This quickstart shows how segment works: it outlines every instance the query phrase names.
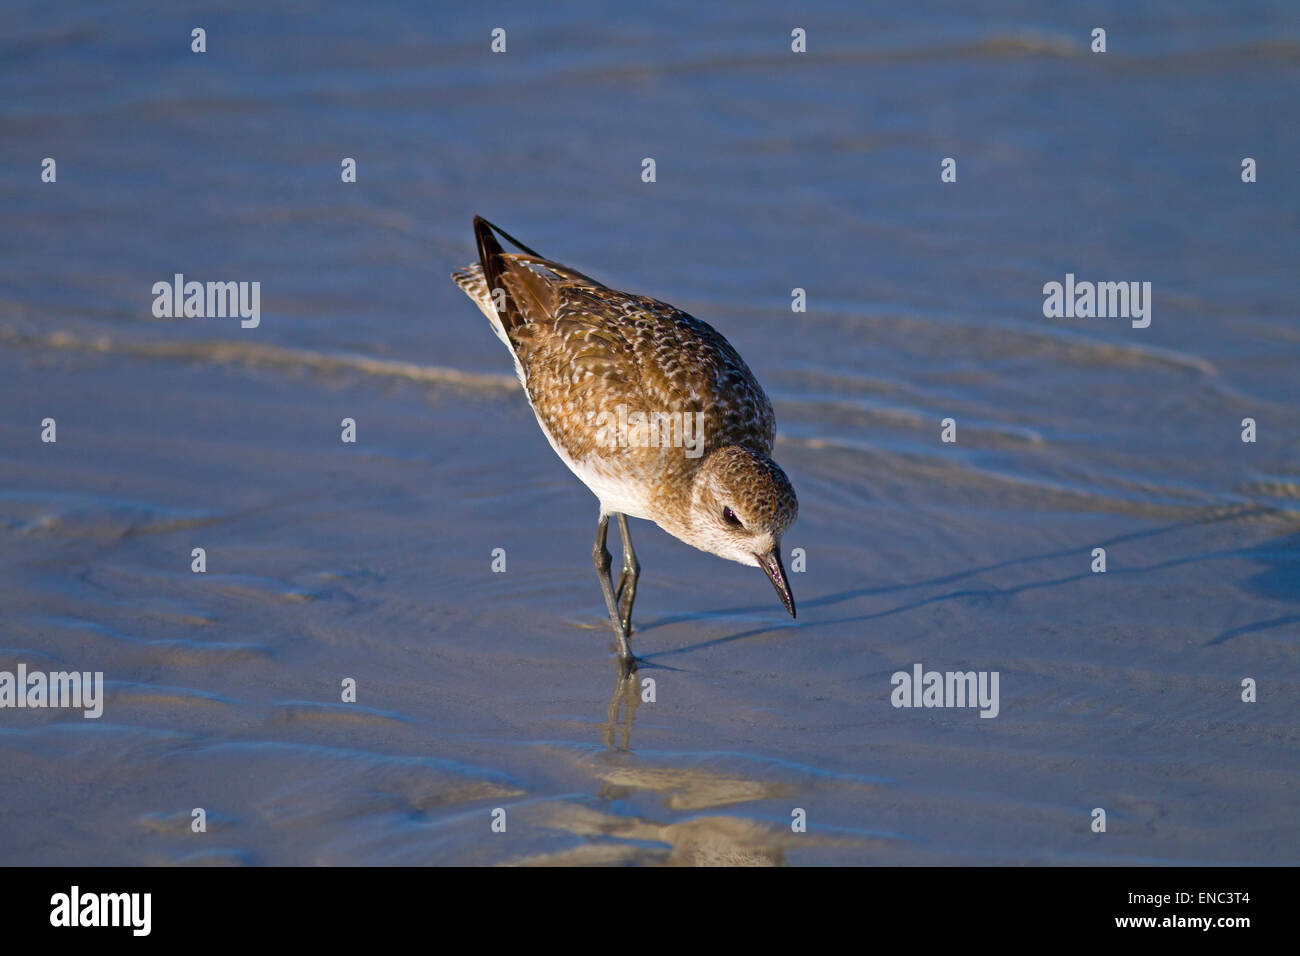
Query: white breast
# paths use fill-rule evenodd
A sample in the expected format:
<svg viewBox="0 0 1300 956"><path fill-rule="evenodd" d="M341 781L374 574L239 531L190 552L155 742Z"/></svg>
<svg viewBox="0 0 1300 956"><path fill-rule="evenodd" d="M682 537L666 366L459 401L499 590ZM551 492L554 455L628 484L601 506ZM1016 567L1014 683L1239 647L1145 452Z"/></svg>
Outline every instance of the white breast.
<svg viewBox="0 0 1300 956"><path fill-rule="evenodd" d="M602 515L619 513L648 520L654 520L646 486L642 483L617 474L614 469L602 468L598 458L592 455L580 462L574 461L556 441L538 415L538 424L557 456L589 489L599 499Z"/></svg>

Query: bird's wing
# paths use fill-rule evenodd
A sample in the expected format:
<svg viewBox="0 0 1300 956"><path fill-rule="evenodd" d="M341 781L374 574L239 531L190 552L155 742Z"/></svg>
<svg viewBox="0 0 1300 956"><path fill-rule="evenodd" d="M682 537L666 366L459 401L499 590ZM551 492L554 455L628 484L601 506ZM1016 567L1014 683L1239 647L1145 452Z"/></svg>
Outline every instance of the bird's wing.
<svg viewBox="0 0 1300 956"><path fill-rule="evenodd" d="M519 374L542 424L578 459L595 450L600 414L615 415L620 405L629 413L697 416L708 447L747 443L765 454L771 451L776 426L770 401L737 351L713 327L666 303L614 290L569 267L543 257L477 216L475 227L481 262L455 274L456 282L480 305L513 353ZM499 234L525 251L504 253L495 235ZM499 310L490 292L500 287L505 293Z"/></svg>
<svg viewBox="0 0 1300 956"><path fill-rule="evenodd" d="M577 406L596 417L603 411L613 414L617 405L646 414L691 415L700 423L708 447L740 443L755 444L756 424L760 452L770 453L776 424L769 400L736 350L711 326L661 301L619 292L569 272L539 285L522 277L506 287L526 289L521 314L531 317L509 333L527 377L529 394L540 415L545 405L558 416Z"/></svg>

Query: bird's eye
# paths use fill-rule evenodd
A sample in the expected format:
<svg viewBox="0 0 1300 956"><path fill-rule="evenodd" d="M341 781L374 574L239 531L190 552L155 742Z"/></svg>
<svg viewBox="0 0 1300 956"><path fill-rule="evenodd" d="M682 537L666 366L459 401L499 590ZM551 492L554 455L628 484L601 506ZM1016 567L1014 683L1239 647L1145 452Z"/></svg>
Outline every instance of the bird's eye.
<svg viewBox="0 0 1300 956"><path fill-rule="evenodd" d="M724 507L723 512L723 518L726 523L735 527L742 527L742 523L731 508L727 507Z"/></svg>

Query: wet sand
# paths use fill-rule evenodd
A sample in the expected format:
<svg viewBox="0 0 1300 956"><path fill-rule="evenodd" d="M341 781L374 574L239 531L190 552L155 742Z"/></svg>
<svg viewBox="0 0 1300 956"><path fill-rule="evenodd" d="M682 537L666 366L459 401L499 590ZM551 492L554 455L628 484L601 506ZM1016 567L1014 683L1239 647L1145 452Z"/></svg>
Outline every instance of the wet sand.
<svg viewBox="0 0 1300 956"><path fill-rule="evenodd" d="M0 710L0 862L11 864L578 864L1297 863L1300 675L1300 339L1295 312L1297 189L1282 171L1297 150L1295 17L1246 24L1169 4L1099 64L1086 53L1086 28L1010 8L1000 20L883 13L837 25L832 8L811 7L807 25L820 57L791 63L779 9L600 20L507 11L511 52L493 61L484 22L406 25L393 5L319 21L213 18L208 62L174 50L168 20L133 35L90 4L29 21L6 13L2 161L31 175L4 178L0 308L0 667L104 671L108 697L100 720L54 710ZM788 619L761 573L694 551L640 520L631 525L643 568L633 642L656 699L619 683L590 552L596 501L553 456L513 378L508 355L447 274L471 259L474 212L602 281L669 300L722 330L766 386L778 414L777 456L801 497L787 546L806 550L807 571L791 575L800 619ZM1153 324L1043 318L1041 289L1065 275L1154 282ZM152 318L150 285L174 274L262 281L262 321ZM1000 672L1000 713L891 707L891 673L924 668ZM959 183L940 189L937 157L956 154ZM1269 172L1251 187L1236 178L1241 154ZM356 186L337 182L342 155L360 156ZM59 157L58 186L37 181L42 155ZM642 156L659 157L659 183L638 181ZM207 810L208 833L189 832L191 808ZM790 313L794 286L808 289L808 313ZM1258 703L1240 701L1242 678L1258 680ZM1107 833L1089 831L1094 806L1108 810ZM958 442L938 440L944 417L957 420ZM207 573L190 572L192 548L206 549ZM57 420L57 443L39 441L43 418ZM1239 440L1244 417L1257 419L1258 442ZM1107 573L1090 571L1095 547L1107 549ZM359 440L341 443L340 420L351 417Z"/></svg>

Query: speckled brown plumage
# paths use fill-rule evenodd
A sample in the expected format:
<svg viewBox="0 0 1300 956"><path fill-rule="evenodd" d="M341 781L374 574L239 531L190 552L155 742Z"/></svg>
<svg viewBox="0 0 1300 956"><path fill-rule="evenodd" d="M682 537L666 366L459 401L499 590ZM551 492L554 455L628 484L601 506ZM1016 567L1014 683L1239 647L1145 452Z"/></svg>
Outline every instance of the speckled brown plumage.
<svg viewBox="0 0 1300 956"><path fill-rule="evenodd" d="M797 500L786 476L771 459L776 424L770 401L737 351L711 326L662 301L613 289L566 266L543 257L481 220L475 219L480 262L453 273L453 279L478 304L514 357L517 372L541 426L558 455L600 499L602 514L620 513L651 520L689 544L752 565L773 549L797 515ZM703 450L696 458L680 447L611 446L607 423L619 410L686 416L702 424ZM495 238L498 233L525 251L505 253Z"/></svg>

